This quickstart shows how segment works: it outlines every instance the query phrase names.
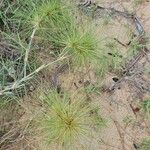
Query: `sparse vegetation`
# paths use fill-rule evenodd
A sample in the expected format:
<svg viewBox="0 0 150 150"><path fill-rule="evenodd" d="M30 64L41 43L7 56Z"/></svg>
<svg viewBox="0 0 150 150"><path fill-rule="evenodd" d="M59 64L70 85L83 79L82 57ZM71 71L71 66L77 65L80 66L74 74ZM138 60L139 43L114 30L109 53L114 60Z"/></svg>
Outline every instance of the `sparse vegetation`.
<svg viewBox="0 0 150 150"><path fill-rule="evenodd" d="M24 149L39 150L72 150L83 149L87 150L112 149L124 149L134 147L143 150L149 150L149 138L145 139L149 129L150 107L150 99L145 99L149 93L150 86L149 77L149 58L148 37L143 25L146 21L138 18L139 12L135 16L135 13L129 13L130 10L126 9L126 3L131 5L135 10L135 6L139 6L143 5L143 1L139 0L133 0L129 2L119 1L119 7L123 6L122 9L118 8L117 0L113 3L100 2L67 0L0 0L0 108L1 112L0 119L0 150L20 150ZM143 140L139 145L134 144L142 138ZM141 129L143 134L134 136L134 133L141 133ZM127 134L127 130L131 131L132 136ZM127 28L130 33L125 33ZM120 30L124 30L124 36ZM135 131L132 133L133 127Z"/></svg>

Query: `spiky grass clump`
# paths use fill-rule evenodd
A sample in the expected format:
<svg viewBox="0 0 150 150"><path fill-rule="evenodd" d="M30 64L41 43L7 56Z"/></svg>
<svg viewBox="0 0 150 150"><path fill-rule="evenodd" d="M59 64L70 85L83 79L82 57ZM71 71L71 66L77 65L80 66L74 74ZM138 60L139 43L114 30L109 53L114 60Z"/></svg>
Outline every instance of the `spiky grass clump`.
<svg viewBox="0 0 150 150"><path fill-rule="evenodd" d="M31 19L31 22L34 24L32 25L35 25L43 27L42 25L45 25L47 23L55 23L53 24L58 23L56 22L61 20L58 20L62 17L62 13L61 9L62 11L60 0L48 0L48 1L41 3L41 5L37 7L37 8L33 14L32 16L33 20L34 18L33 23Z"/></svg>
<svg viewBox="0 0 150 150"><path fill-rule="evenodd" d="M62 2L60 1L62 0L45 0L44 2L42 1L36 9L31 16L30 20L29 21L33 27L38 29L40 32L40 37L42 32L44 35L48 32L52 34L57 34L58 32L59 31L63 29L63 25L66 24L64 25L68 24L69 18L67 12L68 14L66 7L64 7Z"/></svg>
<svg viewBox="0 0 150 150"><path fill-rule="evenodd" d="M149 120L150 118L150 98L148 99L146 99L142 104L142 108L146 115L146 118L147 116Z"/></svg>
<svg viewBox="0 0 150 150"><path fill-rule="evenodd" d="M27 36L30 36L33 30L36 29L36 31L39 31L39 35L42 36L41 33L45 32L50 29L54 25L58 25L61 21L63 17L63 13L66 13L63 10L64 7L61 5L61 1L59 0L38 0L32 1L34 0L29 0L25 1L21 0L22 1L17 2L20 7L14 8L14 14L11 19L11 21L15 24L17 24L19 18L19 29L21 33Z"/></svg>
<svg viewBox="0 0 150 150"><path fill-rule="evenodd" d="M68 30L63 30L61 33L57 34L55 34L52 38L52 34L50 34L50 38L52 42L53 42L55 46L60 48L61 49L60 52L61 54L66 53L75 65L84 65L89 62L93 62L99 58L98 43L97 39L94 36L93 32L89 29L86 26L84 29L77 26L75 22L75 21L70 19L71 21L69 26L65 28Z"/></svg>
<svg viewBox="0 0 150 150"><path fill-rule="evenodd" d="M80 65L84 64L88 62L93 61L97 58L98 58L97 44L95 39L91 33L87 31L73 31L71 34L67 35L64 42L65 46L65 51L68 51L68 54L71 55L72 55L73 62L75 62Z"/></svg>
<svg viewBox="0 0 150 150"><path fill-rule="evenodd" d="M68 96L64 94L60 95L55 92L53 92L46 96L45 100L47 104L48 109L49 109L47 113L44 116L40 124L43 132L43 130L47 140L53 143L57 143L62 148L70 148L74 146L83 142L84 137L86 139L91 137L89 136L93 134L92 133L94 127L97 129L103 125L104 125L104 123L102 119L98 114L98 109L94 109L89 105L85 104L85 102L81 100L77 101L71 101Z"/></svg>

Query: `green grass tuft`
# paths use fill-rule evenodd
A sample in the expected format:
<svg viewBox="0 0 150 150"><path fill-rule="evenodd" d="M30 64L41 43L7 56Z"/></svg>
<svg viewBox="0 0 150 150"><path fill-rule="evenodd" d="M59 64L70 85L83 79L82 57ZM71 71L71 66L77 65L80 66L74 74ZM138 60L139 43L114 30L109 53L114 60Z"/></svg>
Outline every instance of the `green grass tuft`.
<svg viewBox="0 0 150 150"><path fill-rule="evenodd" d="M47 140L53 143L55 143L59 144L62 148L75 146L75 144L80 144L81 141L82 143L82 139L90 138L92 134L93 128L98 129L104 125L103 119L101 117L98 113L98 109L91 106L87 104L85 104L85 101L80 99L81 100L77 100L71 101L70 99L66 94L60 95L55 92L48 94L44 99L47 104L48 112L44 114L44 116L40 124L40 125L42 129L46 135Z"/></svg>
<svg viewBox="0 0 150 150"><path fill-rule="evenodd" d="M69 55L71 55L73 62L77 63L77 64L81 65L96 59L97 58L98 58L97 48L97 44L95 39L91 33L87 31L79 31L75 29L73 29L73 30L70 34L66 35L66 38L64 40L65 47L65 51L67 51Z"/></svg>

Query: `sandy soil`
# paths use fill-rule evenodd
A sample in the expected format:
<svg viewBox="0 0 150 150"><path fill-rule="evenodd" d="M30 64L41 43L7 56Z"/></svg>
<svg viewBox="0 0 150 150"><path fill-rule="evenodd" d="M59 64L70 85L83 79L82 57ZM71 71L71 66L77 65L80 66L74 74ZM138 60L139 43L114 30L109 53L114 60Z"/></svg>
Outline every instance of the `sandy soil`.
<svg viewBox="0 0 150 150"><path fill-rule="evenodd" d="M103 87L104 89L102 93L98 88L96 91L86 95L95 104L100 107L100 113L106 120L107 125L102 131L98 133L97 138L91 139L91 141L86 143L85 147L82 149L89 150L136 150L136 147L141 140L146 137L150 137L150 122L144 117L142 112L139 108L139 101L141 101L141 98L143 99L150 96L150 93L145 93L140 97L135 93L138 92L132 88L134 87L126 82L122 83L119 88L113 91L109 92L106 88L112 86L116 83L111 79L117 75L111 73L107 74L104 80L96 76L96 74L93 67L84 70L77 69L73 71L69 70L64 71L59 77L60 82L62 90L69 91L73 93L78 92L79 90L89 86L97 86L100 88ZM141 21L148 37L149 37L150 33L150 2L145 0L139 5L135 5L132 0L96 0L99 5L108 7L112 7L122 11L126 10L130 12L135 12ZM97 32L106 37L116 38L123 43L127 44L130 40L130 34L128 33L129 29L134 30L134 28L129 25L127 21L120 18L116 20L112 20L106 27L97 27ZM24 150L19 148L23 148L25 143L25 150L36 150L36 144L28 147L33 139L34 142L33 136L27 137L25 142L19 143L16 144L20 146L9 147L9 150ZM31 117L33 112L27 112L32 109L28 108L22 115L21 119L24 123L28 115ZM42 108L37 105L39 104L33 104L30 106L34 108L34 113L35 111L39 112ZM118 48L119 47L122 54L126 54L126 48L118 44ZM26 104L23 104L22 107L25 105L29 107L30 101L29 104L26 100ZM147 79L150 80L150 76L146 76ZM150 46L150 41L147 46ZM31 100L28 98L24 98L26 99ZM48 80L50 79L48 76Z"/></svg>

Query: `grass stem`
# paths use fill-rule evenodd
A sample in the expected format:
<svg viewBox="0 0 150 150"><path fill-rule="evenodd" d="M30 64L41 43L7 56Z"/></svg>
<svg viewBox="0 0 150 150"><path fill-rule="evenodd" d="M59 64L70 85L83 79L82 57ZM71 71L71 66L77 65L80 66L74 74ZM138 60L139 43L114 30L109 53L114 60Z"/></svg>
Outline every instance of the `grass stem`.
<svg viewBox="0 0 150 150"><path fill-rule="evenodd" d="M37 27L35 27L31 35L29 45L28 43L28 48L26 50L24 61L24 77L26 77L26 73L28 60L29 55L31 47L33 40L35 34L37 30Z"/></svg>

